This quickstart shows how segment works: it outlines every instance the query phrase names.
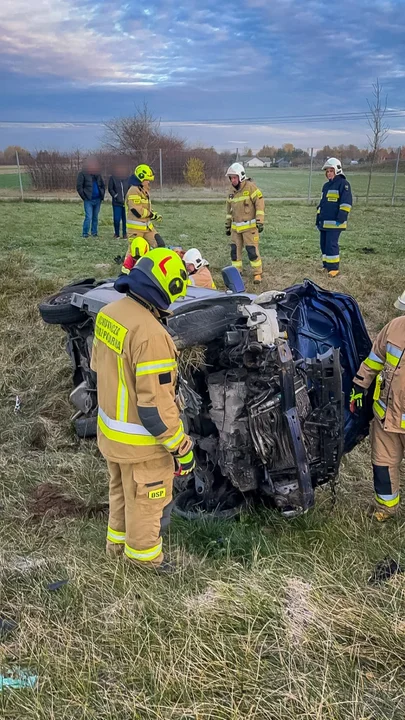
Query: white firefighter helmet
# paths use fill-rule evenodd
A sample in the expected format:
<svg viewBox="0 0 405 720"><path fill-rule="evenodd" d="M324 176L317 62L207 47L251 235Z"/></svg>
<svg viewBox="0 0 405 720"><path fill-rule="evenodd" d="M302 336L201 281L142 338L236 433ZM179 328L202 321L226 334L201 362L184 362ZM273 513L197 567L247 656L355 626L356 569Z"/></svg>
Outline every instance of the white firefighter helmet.
<svg viewBox="0 0 405 720"><path fill-rule="evenodd" d="M231 164L226 173L226 176L230 176L234 175L239 177L239 181L241 182L246 179L246 175L244 167L241 163L236 162L232 164Z"/></svg>
<svg viewBox="0 0 405 720"><path fill-rule="evenodd" d="M405 290L397 299L397 300L394 304L395 308L405 313Z"/></svg>
<svg viewBox="0 0 405 720"><path fill-rule="evenodd" d="M190 264L194 265L196 271L197 270L204 266L208 264L206 260L203 259L200 251L195 248L191 248L185 253L183 257L183 261L186 265Z"/></svg>
<svg viewBox="0 0 405 720"><path fill-rule="evenodd" d="M342 165L340 160L334 157L330 157L324 164L321 170L325 170L329 168L333 168L335 170L335 174L337 175L342 174L343 170Z"/></svg>

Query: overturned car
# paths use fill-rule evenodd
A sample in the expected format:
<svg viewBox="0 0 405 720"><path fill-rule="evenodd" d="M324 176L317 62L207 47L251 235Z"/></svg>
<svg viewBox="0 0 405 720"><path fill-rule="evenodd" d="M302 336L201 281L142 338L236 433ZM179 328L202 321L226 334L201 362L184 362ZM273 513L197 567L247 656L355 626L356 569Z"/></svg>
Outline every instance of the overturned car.
<svg viewBox="0 0 405 720"><path fill-rule="evenodd" d="M191 518L203 511L222 517L234 516L246 501L266 498L287 517L295 516L313 507L315 486L335 481L342 455L349 451L368 433L369 409L365 408L354 416L348 409L352 378L372 345L356 302L349 296L323 290L309 280L283 291L265 292L258 296L248 294L229 268L222 273L228 292L189 287L186 298L174 302L167 327L179 351L178 398L186 431L194 438L197 466L193 477L176 478L176 509L179 514ZM61 325L67 336L67 349L73 364L73 389L69 397L76 410L73 421L78 436L89 437L96 435L97 419L96 375L89 369L95 318L99 309L123 296L114 290L113 281L98 283L88 278L66 287L39 306L44 322Z"/></svg>

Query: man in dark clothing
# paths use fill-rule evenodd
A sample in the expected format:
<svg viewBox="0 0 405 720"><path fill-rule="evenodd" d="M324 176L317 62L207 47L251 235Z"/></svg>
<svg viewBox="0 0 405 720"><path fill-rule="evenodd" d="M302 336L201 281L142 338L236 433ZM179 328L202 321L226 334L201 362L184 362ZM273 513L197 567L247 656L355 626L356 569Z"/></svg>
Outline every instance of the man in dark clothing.
<svg viewBox="0 0 405 720"><path fill-rule="evenodd" d="M117 239L120 237L120 225L122 221L122 234L123 238L127 238L126 221L125 198L129 188L129 168L123 163L117 163L113 168L113 174L110 176L108 184L108 191L112 199L114 231L114 238Z"/></svg>
<svg viewBox="0 0 405 720"><path fill-rule="evenodd" d="M332 157L327 160L323 166L327 180L322 189L322 197L317 209L316 226L320 232L320 244L324 269L328 271L328 275L332 278L339 275L340 252L339 247L340 232L346 230L348 217L352 207L352 194L350 185L344 174L340 160Z"/></svg>
<svg viewBox="0 0 405 720"><path fill-rule="evenodd" d="M93 158L88 158L85 163L82 171L78 174L76 186L77 191L84 203L85 218L83 224L83 237L87 238L90 230L92 236L97 237L98 231L98 219L101 203L104 199L105 193L105 184L100 172L101 168L97 159Z"/></svg>

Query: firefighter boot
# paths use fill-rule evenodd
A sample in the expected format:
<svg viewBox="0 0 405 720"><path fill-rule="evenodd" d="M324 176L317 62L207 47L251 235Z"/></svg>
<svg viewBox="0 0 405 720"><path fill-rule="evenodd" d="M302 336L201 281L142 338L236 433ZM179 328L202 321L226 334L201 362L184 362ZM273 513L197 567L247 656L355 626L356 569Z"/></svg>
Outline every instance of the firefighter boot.
<svg viewBox="0 0 405 720"><path fill-rule="evenodd" d="M260 284L262 281L262 275L257 273L254 276L253 280L254 284Z"/></svg>

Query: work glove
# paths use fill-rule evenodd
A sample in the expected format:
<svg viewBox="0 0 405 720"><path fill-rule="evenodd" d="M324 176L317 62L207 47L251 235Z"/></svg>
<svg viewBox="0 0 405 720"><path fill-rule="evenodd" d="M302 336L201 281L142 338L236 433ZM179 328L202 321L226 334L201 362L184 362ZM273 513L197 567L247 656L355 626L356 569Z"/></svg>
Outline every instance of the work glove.
<svg viewBox="0 0 405 720"><path fill-rule="evenodd" d="M354 384L351 392L350 399L350 413L354 413L359 410L363 407L363 398L367 395L367 390L355 384Z"/></svg>
<svg viewBox="0 0 405 720"><path fill-rule="evenodd" d="M231 236L231 227L230 229L227 225L225 228L225 232L226 236Z"/></svg>
<svg viewBox="0 0 405 720"><path fill-rule="evenodd" d="M263 232L264 228L264 224L261 222L256 221L256 226L259 234Z"/></svg>
<svg viewBox="0 0 405 720"><path fill-rule="evenodd" d="M193 449L193 444L190 438L186 437L178 449L174 452L172 454L174 458L176 467L175 476L184 476L190 474L194 469L196 464Z"/></svg>
<svg viewBox="0 0 405 720"><path fill-rule="evenodd" d="M162 215L154 211L152 211L151 218L152 222L153 221L161 222L163 218L162 219Z"/></svg>

